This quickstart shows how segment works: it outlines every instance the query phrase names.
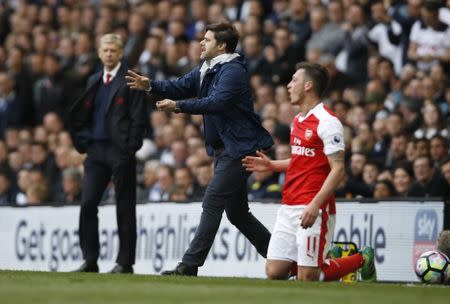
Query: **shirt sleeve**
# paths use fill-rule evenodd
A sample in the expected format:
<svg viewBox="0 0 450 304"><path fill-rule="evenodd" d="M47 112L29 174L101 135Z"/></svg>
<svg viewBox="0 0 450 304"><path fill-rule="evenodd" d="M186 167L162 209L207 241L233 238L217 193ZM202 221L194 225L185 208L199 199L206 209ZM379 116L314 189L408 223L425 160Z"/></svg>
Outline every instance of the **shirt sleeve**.
<svg viewBox="0 0 450 304"><path fill-rule="evenodd" d="M339 151L345 151L344 134L344 130L342 125L340 121L335 117L322 121L318 124L318 135L321 139L324 145L324 155L330 155Z"/></svg>

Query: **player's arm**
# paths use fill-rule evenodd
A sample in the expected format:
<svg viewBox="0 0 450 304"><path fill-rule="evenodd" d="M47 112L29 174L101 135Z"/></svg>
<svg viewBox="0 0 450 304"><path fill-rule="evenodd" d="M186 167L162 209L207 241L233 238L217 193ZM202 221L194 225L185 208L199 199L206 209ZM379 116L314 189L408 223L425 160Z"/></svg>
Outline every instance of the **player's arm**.
<svg viewBox="0 0 450 304"><path fill-rule="evenodd" d="M321 207L328 199L332 195L342 179L344 178L345 172L345 164L344 151L340 150L327 156L327 157L331 170L324 182L321 188L314 198L307 206L304 210L301 219L301 225L304 229L311 227L314 223L319 213Z"/></svg>
<svg viewBox="0 0 450 304"><path fill-rule="evenodd" d="M289 165L290 159L280 160L272 160L263 153L258 151L256 151L257 156L246 156L242 161L244 167L247 171L256 172L265 172L269 171L280 172L286 171Z"/></svg>

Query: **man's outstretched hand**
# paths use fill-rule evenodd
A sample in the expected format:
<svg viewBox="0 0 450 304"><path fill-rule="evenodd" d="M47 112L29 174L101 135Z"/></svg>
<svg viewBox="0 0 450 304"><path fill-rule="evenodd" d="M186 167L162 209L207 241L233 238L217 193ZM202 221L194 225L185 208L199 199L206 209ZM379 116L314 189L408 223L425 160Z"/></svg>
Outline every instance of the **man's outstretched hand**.
<svg viewBox="0 0 450 304"><path fill-rule="evenodd" d="M270 158L269 158L263 153L259 151L255 151L257 156L246 156L242 161L243 166L247 171L256 172L260 172L273 171L272 167Z"/></svg>
<svg viewBox="0 0 450 304"><path fill-rule="evenodd" d="M127 70L127 74L125 77L127 84L131 89L142 90L149 90L150 86L150 80L148 77L140 75L135 72L131 70Z"/></svg>

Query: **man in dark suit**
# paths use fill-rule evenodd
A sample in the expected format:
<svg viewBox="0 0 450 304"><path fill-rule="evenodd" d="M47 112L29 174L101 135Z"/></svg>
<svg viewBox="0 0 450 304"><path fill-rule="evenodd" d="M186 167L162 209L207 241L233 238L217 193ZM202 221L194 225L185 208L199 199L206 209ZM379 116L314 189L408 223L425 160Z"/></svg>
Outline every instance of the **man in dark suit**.
<svg viewBox="0 0 450 304"><path fill-rule="evenodd" d="M146 123L144 93L128 89L125 80L126 67L121 62L123 46L120 36L113 34L107 34L101 37L98 54L104 66L103 71L96 73L89 78L85 94L75 102L70 111L71 133L75 147L80 153L87 153L87 158L84 164L84 176L79 228L80 244L85 261L77 271L82 272L98 272L97 260L99 256L98 208L102 195L112 176L116 191L118 234L120 243L116 266L112 269L111 273L133 273L133 265L135 261L136 233L136 167L135 152L141 147Z"/></svg>
<svg viewBox="0 0 450 304"><path fill-rule="evenodd" d="M248 72L245 63L239 55L234 52L239 38L236 29L228 23L221 23L207 26L207 31L201 44L201 64L184 76L175 80L165 81L155 81L130 71L126 77L131 88L150 91L168 98L157 103L158 110L196 114L203 114L206 149L209 155L214 156L214 176L207 188L203 200L203 211L195 236L183 257L182 262L173 270L163 272L162 275L197 275L198 267L203 265L211 247L220 224L224 209L228 218L249 240L262 256L266 256L270 235L269 231L249 212L247 196L247 179L249 175L242 166L241 159L247 155L255 155L256 150L269 148L274 144L270 134L262 127L260 119L254 112Z"/></svg>

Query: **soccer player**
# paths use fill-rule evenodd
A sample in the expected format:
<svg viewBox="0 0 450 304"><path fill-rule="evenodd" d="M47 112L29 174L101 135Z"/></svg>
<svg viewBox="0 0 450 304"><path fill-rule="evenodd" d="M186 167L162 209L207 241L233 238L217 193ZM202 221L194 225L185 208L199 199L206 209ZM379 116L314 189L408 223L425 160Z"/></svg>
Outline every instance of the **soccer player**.
<svg viewBox="0 0 450 304"><path fill-rule="evenodd" d="M320 99L326 87L328 80L327 70L318 64L300 63L288 86L291 104L300 106L300 112L294 119L291 129L290 143L291 147L291 158L284 160L271 160L264 154L258 151L257 156L248 156L243 159L243 165L249 171L263 172L267 171L286 172L286 179L282 195L282 204L278 211L277 218L269 245L266 264L266 273L269 279L287 279L290 275L293 262L297 264L297 279L302 280L316 281L320 279L325 281L336 280L362 267L361 276L363 280L376 281L373 248L364 247L361 252L347 257L330 260L325 259L334 231L336 209L335 205L334 192L339 182L344 177L344 141L343 126L333 113L324 106Z"/></svg>

